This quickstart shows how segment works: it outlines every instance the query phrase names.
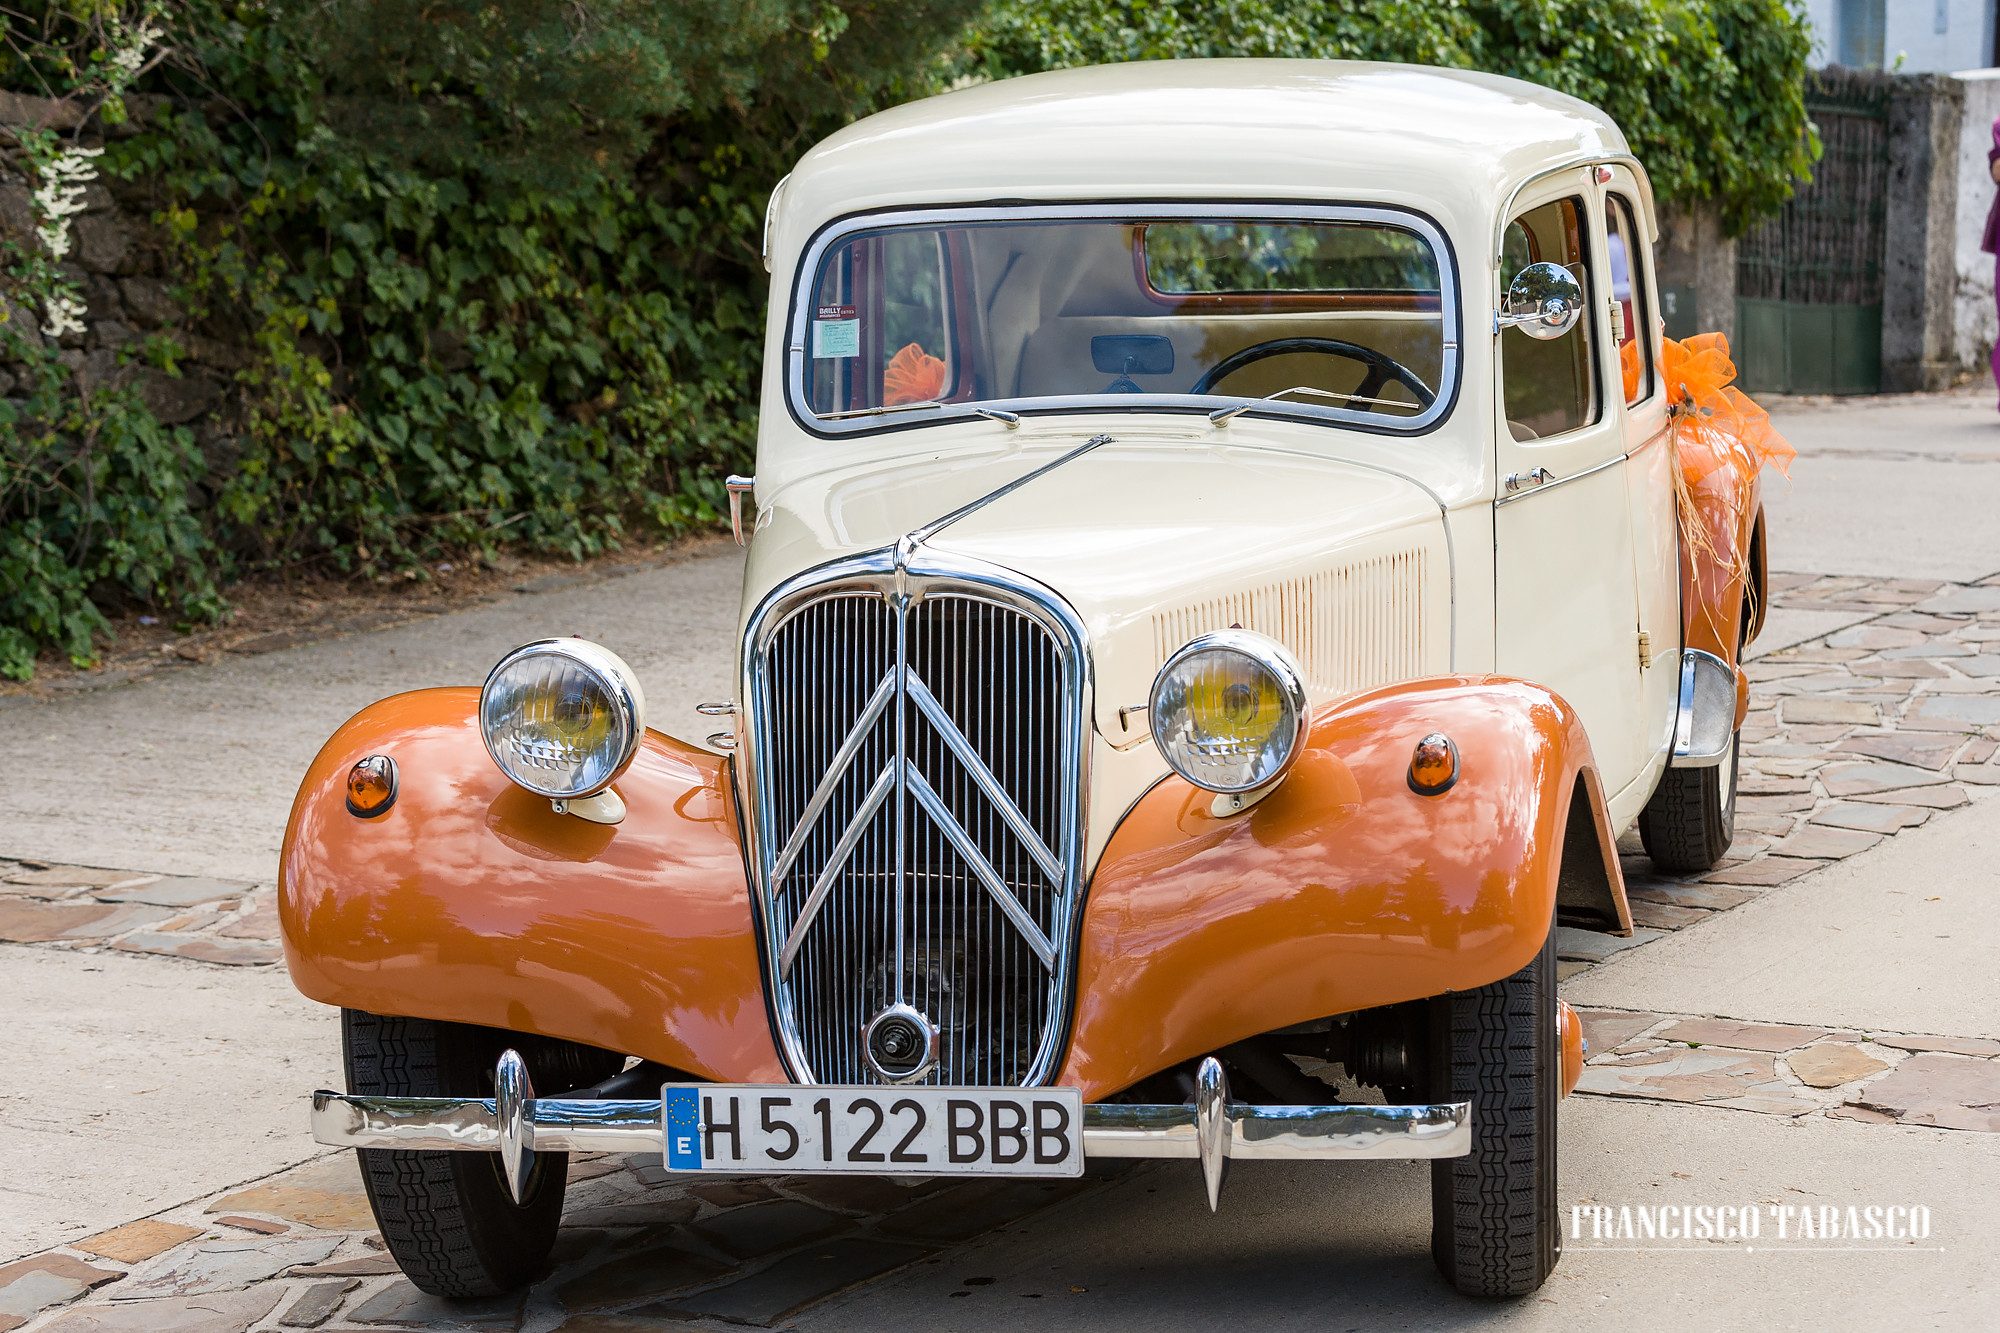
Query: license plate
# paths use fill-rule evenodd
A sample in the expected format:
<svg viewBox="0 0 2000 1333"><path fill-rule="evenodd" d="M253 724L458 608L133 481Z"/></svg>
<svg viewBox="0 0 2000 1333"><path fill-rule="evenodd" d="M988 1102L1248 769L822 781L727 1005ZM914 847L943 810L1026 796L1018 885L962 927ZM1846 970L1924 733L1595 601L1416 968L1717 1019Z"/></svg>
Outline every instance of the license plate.
<svg viewBox="0 0 2000 1333"><path fill-rule="evenodd" d="M666 1168L675 1171L769 1174L810 1172L891 1175L1079 1176L1083 1168L1081 1091L1074 1088L1003 1089L915 1087L698 1084L663 1086Z"/></svg>

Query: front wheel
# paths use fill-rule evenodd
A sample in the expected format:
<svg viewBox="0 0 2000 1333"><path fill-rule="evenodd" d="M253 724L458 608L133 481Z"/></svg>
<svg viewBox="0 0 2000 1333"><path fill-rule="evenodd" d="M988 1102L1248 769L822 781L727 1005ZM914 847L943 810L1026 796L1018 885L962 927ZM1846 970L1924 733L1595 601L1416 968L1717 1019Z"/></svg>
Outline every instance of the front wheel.
<svg viewBox="0 0 2000 1333"><path fill-rule="evenodd" d="M1541 1287L1558 1258L1557 1105L1560 1098L1561 1054L1557 1024L1555 938L1553 928L1536 958L1516 974L1476 990L1443 996L1432 1002L1434 1100L1472 1103L1473 1147L1465 1157L1435 1160L1432 1165L1432 1254L1442 1276L1463 1294L1488 1297L1523 1296Z"/></svg>
<svg viewBox="0 0 2000 1333"><path fill-rule="evenodd" d="M412 1283L429 1294L457 1298L491 1296L529 1284L537 1277L556 1239L566 1185L567 1154L537 1153L519 1205L508 1190L497 1153L358 1149L365 1187L386 1248ZM510 1046L520 1051L535 1086L550 1093L591 1084L619 1070L623 1057L569 1043L477 1027L343 1009L343 1049L349 1092L359 1095L491 1097L498 1058Z"/></svg>
<svg viewBox="0 0 2000 1333"><path fill-rule="evenodd" d="M1720 764L1699 768L1668 768L1638 819L1643 848L1659 869L1677 873L1698 872L1713 868L1733 843L1740 740L1739 732Z"/></svg>

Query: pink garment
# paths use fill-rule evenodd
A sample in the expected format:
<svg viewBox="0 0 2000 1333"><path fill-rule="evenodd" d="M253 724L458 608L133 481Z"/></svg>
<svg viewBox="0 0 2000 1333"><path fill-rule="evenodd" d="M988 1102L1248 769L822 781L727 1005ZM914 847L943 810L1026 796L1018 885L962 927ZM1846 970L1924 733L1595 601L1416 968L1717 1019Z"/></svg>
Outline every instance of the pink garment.
<svg viewBox="0 0 2000 1333"><path fill-rule="evenodd" d="M1996 309L2000 309L2000 192L1998 191L1990 208L1982 242L1982 250L1996 254ZM1993 124L1993 146L1989 151L1989 172L1995 160L2000 160L2000 117ZM2000 342L1996 342L1991 361L1996 387L2000 389Z"/></svg>
<svg viewBox="0 0 2000 1333"><path fill-rule="evenodd" d="M1994 201L1990 207L1982 241L1982 251L1993 253L2000 249L2000 194L1996 194ZM1989 151L1989 172L1994 162L2000 159L2000 118L1996 118L1992 130L1994 145Z"/></svg>

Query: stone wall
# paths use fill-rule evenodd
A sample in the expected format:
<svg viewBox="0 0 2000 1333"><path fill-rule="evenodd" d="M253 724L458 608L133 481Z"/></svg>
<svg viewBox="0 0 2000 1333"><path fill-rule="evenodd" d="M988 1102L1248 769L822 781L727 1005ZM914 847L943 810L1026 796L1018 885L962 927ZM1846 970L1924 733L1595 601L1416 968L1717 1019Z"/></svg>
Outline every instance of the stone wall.
<svg viewBox="0 0 2000 1333"><path fill-rule="evenodd" d="M1882 330L1882 388L1888 392L1930 392L1948 388L1956 376L1955 332L1958 166L1964 97L1963 84L1947 74L1893 76L1889 102L1889 183L1886 208Z"/></svg>
<svg viewBox="0 0 2000 1333"><path fill-rule="evenodd" d="M215 416L232 373L247 362L241 350L193 332L169 284L158 230L152 223L156 203L147 186L101 177L86 188L85 211L70 220L73 244L61 267L75 283L86 306L84 331L61 336L58 355L85 391L107 384L132 385L155 415L168 424L190 426L210 451L221 443ZM0 141L0 238L28 250L40 249L30 197L34 181L22 152L7 134ZM0 92L0 129L43 127L66 129L64 104ZM156 333L170 335L180 348L177 378L146 364L120 364L136 356L144 339ZM10 301L5 305L8 324L35 346L47 345L42 314ZM0 361L0 396L13 396L22 379L22 366ZM112 134L132 135L149 108L141 101L133 125L113 127Z"/></svg>

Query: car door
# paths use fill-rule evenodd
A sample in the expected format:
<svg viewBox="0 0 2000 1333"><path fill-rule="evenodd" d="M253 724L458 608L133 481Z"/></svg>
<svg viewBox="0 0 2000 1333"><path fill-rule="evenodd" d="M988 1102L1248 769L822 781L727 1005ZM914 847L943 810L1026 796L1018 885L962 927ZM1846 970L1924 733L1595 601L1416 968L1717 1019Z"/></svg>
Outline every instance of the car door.
<svg viewBox="0 0 2000 1333"><path fill-rule="evenodd" d="M1642 749L1647 758L1663 756L1671 744L1678 689L1677 659L1682 643L1680 613L1679 540L1674 488L1675 451L1668 432L1668 406L1660 370L1661 325L1657 313L1652 257L1655 238L1637 179L1623 166L1611 168L1603 202L1610 290L1606 304L1617 349L1627 462L1625 470L1632 520L1639 629L1642 635Z"/></svg>
<svg viewBox="0 0 2000 1333"><path fill-rule="evenodd" d="M1625 424L1617 399L1601 208L1585 169L1547 183L1520 206L1505 230L1500 289L1527 263L1556 262L1576 274L1586 293L1584 316L1561 338L1537 341L1514 327L1500 333L1496 437L1495 564L1496 669L1556 690L1582 716L1606 793L1616 794L1640 774L1646 763L1632 508L1627 486Z"/></svg>

